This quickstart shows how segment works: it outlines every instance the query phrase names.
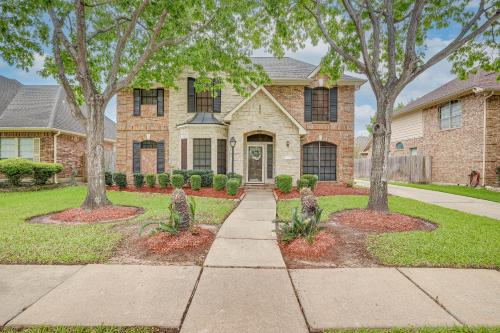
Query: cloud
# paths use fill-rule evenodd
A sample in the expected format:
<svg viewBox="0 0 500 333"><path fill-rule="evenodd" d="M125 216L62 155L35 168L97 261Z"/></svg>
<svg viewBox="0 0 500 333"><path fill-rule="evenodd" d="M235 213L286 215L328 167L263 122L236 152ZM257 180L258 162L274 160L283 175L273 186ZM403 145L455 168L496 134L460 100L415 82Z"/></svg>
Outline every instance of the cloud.
<svg viewBox="0 0 500 333"><path fill-rule="evenodd" d="M366 127L370 120L370 117L375 114L376 110L373 106L368 104L362 105L355 105L355 136L362 136L360 135L366 136L369 134Z"/></svg>

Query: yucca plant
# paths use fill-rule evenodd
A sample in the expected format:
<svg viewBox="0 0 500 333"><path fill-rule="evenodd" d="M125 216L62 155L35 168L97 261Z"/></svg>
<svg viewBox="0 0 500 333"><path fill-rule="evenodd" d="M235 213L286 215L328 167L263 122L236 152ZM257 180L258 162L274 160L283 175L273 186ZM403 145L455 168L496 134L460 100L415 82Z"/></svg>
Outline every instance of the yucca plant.
<svg viewBox="0 0 500 333"><path fill-rule="evenodd" d="M145 229L145 228L151 225L156 225L156 227L152 228L149 235L155 234L161 232L166 232L170 234L176 235L179 233L180 215L174 211L172 203L169 206L169 217L167 221L152 221L144 223L141 227L139 233L141 236Z"/></svg>
<svg viewBox="0 0 500 333"><path fill-rule="evenodd" d="M280 229L281 240L285 242L289 242L301 237L305 238L308 242L308 243L312 244L315 236L321 229L319 226L320 220L321 222L322 209L318 208L313 216L308 216L301 214L297 208L293 208L292 217L291 221L283 224Z"/></svg>

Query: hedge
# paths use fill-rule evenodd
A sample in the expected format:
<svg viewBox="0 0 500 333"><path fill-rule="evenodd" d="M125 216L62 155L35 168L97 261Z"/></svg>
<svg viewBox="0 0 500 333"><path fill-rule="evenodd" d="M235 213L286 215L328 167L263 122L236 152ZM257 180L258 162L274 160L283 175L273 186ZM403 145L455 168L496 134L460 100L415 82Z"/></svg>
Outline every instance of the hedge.
<svg viewBox="0 0 500 333"><path fill-rule="evenodd" d="M111 172L107 171L105 173L105 185L108 186L112 186L113 184L113 176Z"/></svg>
<svg viewBox="0 0 500 333"><path fill-rule="evenodd" d="M52 163L36 162L24 159L6 159L0 161L0 173L4 174L8 180L10 185L15 186L19 186L23 177L32 177L36 185L44 185L49 178L63 170L62 164L56 163Z"/></svg>
<svg viewBox="0 0 500 333"><path fill-rule="evenodd" d="M179 174L183 176L184 178L184 183L188 183L189 182L189 178L193 175L200 175L202 180L202 187L208 187L212 186L213 178L213 171L211 170L191 169L189 170L177 169L173 171L173 174Z"/></svg>
<svg viewBox="0 0 500 333"><path fill-rule="evenodd" d="M170 174L168 173L162 173L157 176L160 189L161 188L165 188L169 186L170 184Z"/></svg>
<svg viewBox="0 0 500 333"><path fill-rule="evenodd" d="M300 178L305 179L309 180L308 181L308 186L312 189L310 190L314 190L315 187L318 180L318 176L317 175L309 174L305 174Z"/></svg>
<svg viewBox="0 0 500 333"><path fill-rule="evenodd" d="M230 173L232 172L228 173L227 174L228 181L230 179L237 179L239 182L239 186L241 186L243 180L243 176L242 175L235 173Z"/></svg>
<svg viewBox="0 0 500 333"><path fill-rule="evenodd" d="M135 173L134 175L133 173L134 185L137 188L142 188L144 185L144 175L139 173Z"/></svg>
<svg viewBox="0 0 500 333"><path fill-rule="evenodd" d="M222 174L218 174L214 176L213 181L213 186L215 190L220 191L224 189L226 185L227 181L227 176Z"/></svg>
<svg viewBox="0 0 500 333"><path fill-rule="evenodd" d="M114 173L113 176L113 180L116 185L121 189L122 189L126 188L128 184L127 182L127 178L125 173Z"/></svg>
<svg viewBox="0 0 500 333"><path fill-rule="evenodd" d="M192 190L196 191L200 190L202 181L202 179L200 175L192 175L189 180L191 187Z"/></svg>
<svg viewBox="0 0 500 333"><path fill-rule="evenodd" d="M35 185L44 185L47 183L48 179L55 175L55 174L60 173L63 169L63 165L58 163L49 163L37 162L33 162L33 177Z"/></svg>
<svg viewBox="0 0 500 333"><path fill-rule="evenodd" d="M182 188L185 183L185 180L182 174L176 174L174 173L171 178L171 182L174 187L177 188Z"/></svg>
<svg viewBox="0 0 500 333"><path fill-rule="evenodd" d="M226 184L226 193L233 196L237 194L238 188L240 185L240 183L238 179L236 178L231 178L233 179L229 179Z"/></svg>
<svg viewBox="0 0 500 333"><path fill-rule="evenodd" d="M297 182L297 189L299 190L306 187L309 187L309 180L305 178L301 177L303 178L298 179Z"/></svg>
<svg viewBox="0 0 500 333"><path fill-rule="evenodd" d="M292 186L293 180L292 176L286 175L279 175L275 177L275 181L278 188L282 193L290 193L292 189Z"/></svg>
<svg viewBox="0 0 500 333"><path fill-rule="evenodd" d="M156 175L154 174L148 173L150 174L146 174L145 179L146 183L150 188L154 188L156 184Z"/></svg>

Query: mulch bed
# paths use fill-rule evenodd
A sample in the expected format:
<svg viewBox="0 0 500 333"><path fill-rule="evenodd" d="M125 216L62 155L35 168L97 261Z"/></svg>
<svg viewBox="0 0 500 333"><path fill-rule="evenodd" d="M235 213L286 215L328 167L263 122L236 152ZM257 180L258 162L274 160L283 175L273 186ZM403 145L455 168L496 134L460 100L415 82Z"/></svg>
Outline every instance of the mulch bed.
<svg viewBox="0 0 500 333"><path fill-rule="evenodd" d="M367 236L387 232L428 231L433 231L437 227L428 221L396 213L383 213L360 209L341 211L331 215L328 223L323 224L324 230L318 234L318 245L311 246L303 239L296 240L288 244L280 243L280 247L288 268L343 267L366 267L381 266L377 258L372 256L365 246ZM329 235L327 237L321 234Z"/></svg>
<svg viewBox="0 0 500 333"><path fill-rule="evenodd" d="M150 251L157 254L169 254L175 252L180 252L205 249L205 248L209 248L215 237L213 233L205 229L199 227L195 227L191 230L180 232L177 236L162 232L149 237L144 240L145 247Z"/></svg>
<svg viewBox="0 0 500 333"><path fill-rule="evenodd" d="M34 217L27 221L30 223L57 224L76 225L83 224L104 223L122 221L133 218L144 212L143 208L127 206L109 206L90 210L79 208L73 208L51 214Z"/></svg>
<svg viewBox="0 0 500 333"><path fill-rule="evenodd" d="M369 190L364 189L348 187L345 185L325 183L318 182L313 192L317 196L347 195L367 195ZM300 197L300 193L295 186L290 193L283 193L278 189L274 189L275 196L279 199L282 200L298 198Z"/></svg>
<svg viewBox="0 0 500 333"><path fill-rule="evenodd" d="M218 191L211 187L203 187L197 191L192 190L190 187L184 187L183 189L187 195L194 196L229 199L241 199L244 193L244 189L239 187L237 194L234 196L227 194L225 190ZM175 188L170 187L162 189L158 187L151 188L146 186L142 187L143 188L128 187L121 189L117 186L108 187L108 189L116 191L134 192L147 193L154 193L171 194Z"/></svg>

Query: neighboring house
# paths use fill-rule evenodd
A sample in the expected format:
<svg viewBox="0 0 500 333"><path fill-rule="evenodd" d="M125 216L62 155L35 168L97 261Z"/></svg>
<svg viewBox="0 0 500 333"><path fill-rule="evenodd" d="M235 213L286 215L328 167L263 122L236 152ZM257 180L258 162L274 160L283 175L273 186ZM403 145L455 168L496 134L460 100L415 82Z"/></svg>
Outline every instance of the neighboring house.
<svg viewBox="0 0 500 333"><path fill-rule="evenodd" d="M436 183L468 184L469 179L468 175L474 170L480 173L485 186L498 186L495 169L500 165L500 82L496 80L498 73L490 73L479 71L464 81L457 79L451 81L405 106L402 110L393 115L391 145L391 152L394 156L403 155L423 155L432 156L432 181Z"/></svg>
<svg viewBox="0 0 500 333"><path fill-rule="evenodd" d="M129 177L134 173L159 173L179 169L210 169L217 173L227 173L232 171L232 154L231 141L234 141L234 172L243 175L244 183L273 183L276 174L289 174L296 180L303 173L318 174L319 180L345 182L353 178L354 114L354 93L365 80L343 75L332 87L326 88L327 79L318 75L319 67L290 58L260 57L252 60L263 67L273 82L268 86L250 88L248 97L240 96L230 85L223 88L214 99L209 92L195 92L194 85L196 73L187 72L177 79L177 89L126 89L117 94L117 170L124 171Z"/></svg>
<svg viewBox="0 0 500 333"><path fill-rule="evenodd" d="M85 130L81 125L72 115L67 105L63 87L56 85L24 85L15 80L0 76L0 159L11 158L23 158L37 161L62 163L65 169L59 175L59 179L69 178L74 168L79 176L83 176L84 172L83 168L85 149ZM106 117L105 122L105 149L108 156L113 151L116 133L116 124Z"/></svg>
<svg viewBox="0 0 500 333"><path fill-rule="evenodd" d="M355 138L354 145L354 156L355 158L359 158L363 156L364 149L365 149L370 139L368 136L359 136Z"/></svg>

